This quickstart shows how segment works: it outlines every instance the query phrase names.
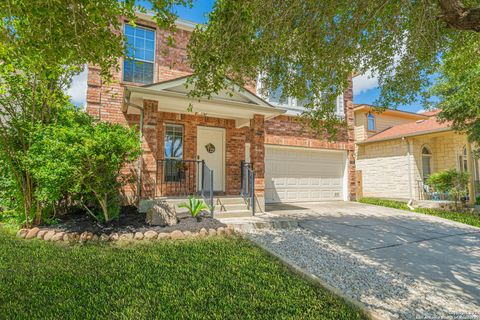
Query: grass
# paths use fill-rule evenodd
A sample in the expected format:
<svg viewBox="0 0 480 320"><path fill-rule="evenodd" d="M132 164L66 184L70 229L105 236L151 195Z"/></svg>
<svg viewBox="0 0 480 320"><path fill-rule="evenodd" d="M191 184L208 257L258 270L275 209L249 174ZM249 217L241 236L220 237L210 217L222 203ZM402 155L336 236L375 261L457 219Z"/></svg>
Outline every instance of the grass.
<svg viewBox="0 0 480 320"><path fill-rule="evenodd" d="M121 247L110 244L58 245L37 240L20 240L0 227L0 319L22 318L35 319L148 319L152 318L173 319L366 319L365 314L324 288L318 287L290 271L281 263L247 240L226 238L210 238L194 241L166 241L149 244L133 244Z"/></svg>
<svg viewBox="0 0 480 320"><path fill-rule="evenodd" d="M415 208L414 212L435 216L454 221L466 224L477 227L480 227L480 214L473 212L458 212L446 210L439 209L421 208ZM379 199L377 198L362 198L357 201L363 203L382 206L405 210L411 211L408 207L406 203L399 201Z"/></svg>

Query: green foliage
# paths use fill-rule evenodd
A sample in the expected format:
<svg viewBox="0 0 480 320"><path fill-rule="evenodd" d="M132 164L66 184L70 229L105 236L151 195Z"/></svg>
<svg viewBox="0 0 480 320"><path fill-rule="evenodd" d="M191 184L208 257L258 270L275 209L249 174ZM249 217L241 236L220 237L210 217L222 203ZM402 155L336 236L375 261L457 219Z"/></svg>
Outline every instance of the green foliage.
<svg viewBox="0 0 480 320"><path fill-rule="evenodd" d="M101 221L109 221L118 215L120 209L118 196L119 188L130 181L131 176L129 172L122 172L122 168L138 158L141 150L137 130L124 128L120 125L102 122L95 123L93 118L84 113L71 108L67 108L59 113L59 120L55 123L37 129L25 161L30 171L38 183L35 193L36 198L46 204L54 205L59 201L66 199L81 203L94 217ZM88 207L95 203L99 213L94 212Z"/></svg>
<svg viewBox="0 0 480 320"><path fill-rule="evenodd" d="M21 208L15 208L17 214L25 216L25 221L28 226L33 219L36 224L41 222L43 213L54 209L54 207L47 208L37 196L46 197L37 190L38 182L24 163L37 130L57 121L57 110L68 104L69 98L65 93L71 82L72 77L82 71L86 64L98 65L101 69L102 80L111 81L111 72L118 69L118 61L125 53L124 38L119 31L122 25L119 16L125 17L135 24L135 14L137 10L145 12L145 7L136 5L134 1L101 0L94 3L83 0L56 1L44 0L32 1L28 0L0 1L0 157L5 160L7 170L14 181L9 187L9 193L17 203L21 201ZM158 24L166 28L172 28L176 16L174 9L175 4L190 5L190 0L168 0L166 1L154 1L152 8Z"/></svg>
<svg viewBox="0 0 480 320"><path fill-rule="evenodd" d="M470 175L466 172L460 172L455 169L447 169L442 171L437 172L430 175L426 183L436 191L442 193L446 193L456 202L460 201L468 193L467 189Z"/></svg>
<svg viewBox="0 0 480 320"><path fill-rule="evenodd" d="M439 78L438 83L448 82L447 88L437 101L440 107L453 106L459 101L462 114L456 116L453 111L444 113L446 119L460 118L465 114L477 122L478 105L474 106L479 91L478 61L480 34L471 27L445 22L455 18L448 6L449 0L430 1L328 0L324 1L274 0L217 0L207 26L201 26L196 29L189 46L189 57L196 74L194 96L208 95L225 88L231 88L231 82L224 79L226 74L235 84L244 85L262 73L265 90L270 92L282 86L284 95L311 101L304 115L313 127L319 126L330 132L336 128L337 119L334 112L334 98L347 88L347 78L354 72L372 74L378 78L380 89L379 105L392 108L413 102L420 97L427 103L431 83L437 81L434 76L445 75ZM465 11L458 15L463 17L468 10L480 7L479 0L464 1ZM451 88L462 94L451 97L447 96ZM480 30L480 22L477 16L477 26Z"/></svg>
<svg viewBox="0 0 480 320"><path fill-rule="evenodd" d="M450 220L474 226L480 227L480 215L476 212L464 212L466 211L459 212L440 209L422 208L415 208L414 212L431 215ZM358 202L375 205L405 210L409 210L405 203L389 200L384 200L376 198L361 198Z"/></svg>
<svg viewBox="0 0 480 320"><path fill-rule="evenodd" d="M203 200L195 198L196 197L190 196L189 195L188 200L188 201L179 205L180 208L186 208L192 216L192 217L196 217L204 210L208 210L209 208L205 203Z"/></svg>
<svg viewBox="0 0 480 320"><path fill-rule="evenodd" d="M178 242L166 241L159 243L132 245L120 248L112 245L87 244L82 246L60 246L40 241L28 241L16 239L0 228L0 250L1 254L0 273L0 314L7 319L74 319L87 317L94 319L204 319L227 318L236 315L249 319L368 319L363 313L326 289L314 285L292 272L280 262L246 240L217 238Z"/></svg>
<svg viewBox="0 0 480 320"><path fill-rule="evenodd" d="M371 198L365 197L359 199L358 202L362 203L375 205L382 206L399 209L405 210L409 210L409 209L406 202L397 201L393 200L382 199L376 198Z"/></svg>

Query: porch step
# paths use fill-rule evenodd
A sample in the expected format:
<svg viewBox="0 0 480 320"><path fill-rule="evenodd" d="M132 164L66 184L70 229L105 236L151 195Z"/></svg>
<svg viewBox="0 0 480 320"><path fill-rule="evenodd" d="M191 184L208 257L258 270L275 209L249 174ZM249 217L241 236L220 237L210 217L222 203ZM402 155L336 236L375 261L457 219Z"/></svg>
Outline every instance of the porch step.
<svg viewBox="0 0 480 320"><path fill-rule="evenodd" d="M251 217L252 215L252 211L250 210L232 210L228 211L215 211L214 216L214 218L221 218L219 219L226 218L232 218Z"/></svg>
<svg viewBox="0 0 480 320"><path fill-rule="evenodd" d="M218 204L222 204L226 205L229 204L245 204L245 200L240 196L221 196L215 198L215 203Z"/></svg>

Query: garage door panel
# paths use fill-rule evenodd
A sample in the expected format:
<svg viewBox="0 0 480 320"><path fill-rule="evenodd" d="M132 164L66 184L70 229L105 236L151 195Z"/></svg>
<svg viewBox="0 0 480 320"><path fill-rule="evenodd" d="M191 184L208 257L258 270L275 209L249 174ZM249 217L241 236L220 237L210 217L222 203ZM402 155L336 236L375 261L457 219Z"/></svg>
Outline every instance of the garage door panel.
<svg viewBox="0 0 480 320"><path fill-rule="evenodd" d="M321 151L306 148L290 149L267 146L265 157L265 192L266 202L290 202L311 201L334 200L341 200L342 196L343 180L343 174L345 163L344 153L338 152Z"/></svg>

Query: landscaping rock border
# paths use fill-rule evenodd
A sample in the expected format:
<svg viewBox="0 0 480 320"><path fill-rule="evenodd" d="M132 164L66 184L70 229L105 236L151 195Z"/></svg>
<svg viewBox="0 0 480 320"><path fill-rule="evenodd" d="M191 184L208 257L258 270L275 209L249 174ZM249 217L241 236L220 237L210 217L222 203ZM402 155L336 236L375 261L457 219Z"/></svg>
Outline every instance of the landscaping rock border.
<svg viewBox="0 0 480 320"><path fill-rule="evenodd" d="M21 229L16 233L17 237L25 239L39 239L52 242L75 242L84 243L88 241L94 242L96 241L105 242L109 241L116 242L139 242L163 240L169 239L176 240L190 239L215 236L230 236L234 234L234 229L232 225L228 225L227 227L220 227L217 229L208 229L203 228L198 232L185 231L175 230L171 232L158 232L154 230L150 230L143 232L101 234L97 234L86 231L82 233L74 232L65 232L60 230L48 229L40 229L36 227L31 229Z"/></svg>

